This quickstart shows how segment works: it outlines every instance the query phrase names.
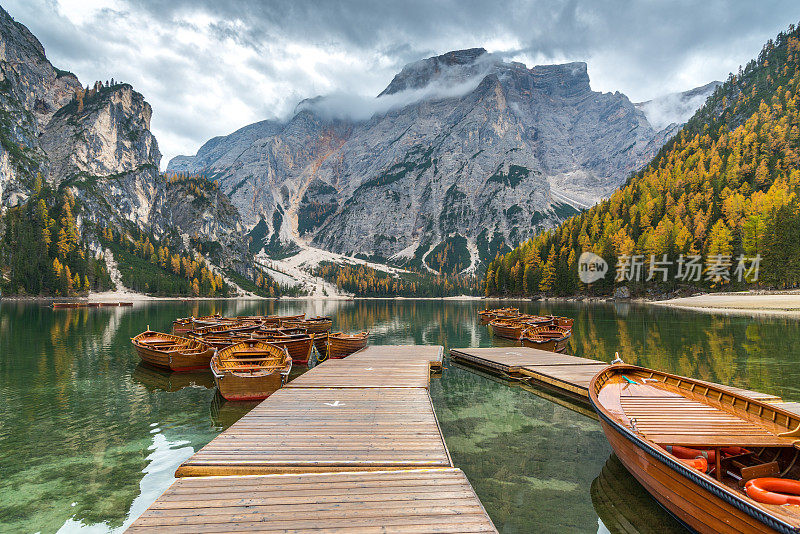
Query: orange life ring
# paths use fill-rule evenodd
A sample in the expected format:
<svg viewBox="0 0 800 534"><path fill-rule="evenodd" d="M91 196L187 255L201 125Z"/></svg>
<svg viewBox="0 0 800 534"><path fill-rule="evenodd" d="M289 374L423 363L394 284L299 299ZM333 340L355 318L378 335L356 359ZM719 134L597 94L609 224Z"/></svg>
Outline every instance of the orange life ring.
<svg viewBox="0 0 800 534"><path fill-rule="evenodd" d="M760 503L767 504L780 505L789 504L800 505L800 481L789 479L767 477L749 480L745 485L747 496Z"/></svg>

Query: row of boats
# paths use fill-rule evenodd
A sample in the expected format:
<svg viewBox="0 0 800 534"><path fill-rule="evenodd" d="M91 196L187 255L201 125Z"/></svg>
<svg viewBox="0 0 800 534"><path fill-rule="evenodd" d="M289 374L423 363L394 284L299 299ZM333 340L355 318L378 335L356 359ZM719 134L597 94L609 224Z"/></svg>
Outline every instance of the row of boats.
<svg viewBox="0 0 800 534"><path fill-rule="evenodd" d="M487 324L494 335L500 337L520 342L522 345L552 352L563 352L566 348L570 339L573 322L571 318L549 315L535 315L523 314L516 308L509 307L491 310L487 309L477 312L482 324Z"/></svg>
<svg viewBox="0 0 800 534"><path fill-rule="evenodd" d="M332 320L328 317L307 318L302 314L289 316L252 316L224 317L216 315L175 319L171 333L156 332L149 329L132 338L132 343L144 364L175 372L184 372L208 369L212 372L219 392L226 400L261 400L284 385L294 364L307 365L316 349L318 362L331 358L342 358L365 347L368 342L369 332L352 333L331 332Z"/></svg>

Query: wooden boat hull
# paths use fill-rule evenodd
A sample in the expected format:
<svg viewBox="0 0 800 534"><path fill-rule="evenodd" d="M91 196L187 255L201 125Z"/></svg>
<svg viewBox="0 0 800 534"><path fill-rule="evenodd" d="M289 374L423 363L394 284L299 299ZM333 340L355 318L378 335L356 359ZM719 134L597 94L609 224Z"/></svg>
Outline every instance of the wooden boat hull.
<svg viewBox="0 0 800 534"><path fill-rule="evenodd" d="M213 355L213 348L201 354L185 354L181 353L173 354L166 354L160 351L139 346L135 347L141 360L145 363L159 368L176 372L187 372L191 371L204 370L208 368L210 360Z"/></svg>
<svg viewBox="0 0 800 534"><path fill-rule="evenodd" d="M276 339L267 339L268 344L269 343L286 349L289 355L292 359L293 363L307 365L311 355L314 344L314 336L307 336L299 339L290 339L286 340Z"/></svg>
<svg viewBox="0 0 800 534"><path fill-rule="evenodd" d="M270 395L282 387L284 383L284 378L280 373L276 371L263 376L245 376L239 373L224 371L215 371L214 376L214 380L217 388L220 393L226 400L233 401L250 401L266 399Z"/></svg>
<svg viewBox="0 0 800 534"><path fill-rule="evenodd" d="M299 328L304 329L307 333L320 334L330 332L332 325L332 320L325 318L313 318L315 319L296 320L298 321L288 320L283 322L283 326L287 328Z"/></svg>
<svg viewBox="0 0 800 534"><path fill-rule="evenodd" d="M507 339L518 340L520 339L525 328L523 325L498 324L494 322L488 324L492 330L493 335Z"/></svg>
<svg viewBox="0 0 800 534"><path fill-rule="evenodd" d="M660 452L654 448L640 446L627 430L621 427L598 412L602 428L612 448L621 462L645 489L665 508L682 522L697 532L708 533L732 534L746 532L770 532L774 531L733 505L729 495L727 500L719 497L713 486L705 489L699 484L686 480L690 476L702 480L681 463Z"/></svg>
<svg viewBox="0 0 800 534"><path fill-rule="evenodd" d="M287 380L292 367L292 360L285 349L271 344L263 340L251 339L227 348L216 351L210 363L210 367L219 392L226 400L239 401L263 400L283 386Z"/></svg>
<svg viewBox="0 0 800 534"><path fill-rule="evenodd" d="M368 335L361 337L340 337L333 335L328 335L327 357L333 359L341 359L365 347L368 342Z"/></svg>
<svg viewBox="0 0 800 534"><path fill-rule="evenodd" d="M552 352L557 352L557 340L553 339L548 339L544 341L537 341L533 340L523 337L522 342L524 346Z"/></svg>
<svg viewBox="0 0 800 534"><path fill-rule="evenodd" d="M741 488L743 482L778 469L777 456L766 462L760 459L748 466L740 456L757 455L761 452L734 453L725 464L724 447L735 445L751 449L777 447L779 452L796 449L800 420L796 415L781 408L705 382L638 367L623 364L608 367L593 377L589 385L589 399L612 449L625 467L660 504L691 529L703 533L776 532L796 534L800 531L796 511L757 502L749 497ZM716 466L709 460L713 476L690 466L665 448L672 445L715 450ZM794 464L793 460L783 472L787 474ZM797 480L797 470L789 479ZM741 469L738 475L730 470Z"/></svg>
<svg viewBox="0 0 800 534"><path fill-rule="evenodd" d="M185 323L187 322L174 321L172 325L172 333L176 335L182 335L186 334L192 330L193 326L191 322Z"/></svg>
<svg viewBox="0 0 800 534"><path fill-rule="evenodd" d="M132 339L133 344L141 360L146 364L170 371L181 372L195 371L208 369L209 363L214 353L214 349L207 345L193 340L152 332L146 332ZM186 346L163 346L164 351L155 346L149 346L147 340L148 339L158 338L166 342L172 341L177 344Z"/></svg>

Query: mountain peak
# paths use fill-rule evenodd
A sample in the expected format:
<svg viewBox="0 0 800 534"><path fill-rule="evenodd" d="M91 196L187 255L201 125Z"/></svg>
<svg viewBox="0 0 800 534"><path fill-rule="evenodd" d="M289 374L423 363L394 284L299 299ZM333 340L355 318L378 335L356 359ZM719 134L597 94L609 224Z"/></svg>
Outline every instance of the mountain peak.
<svg viewBox="0 0 800 534"><path fill-rule="evenodd" d="M463 80L477 73L481 68L479 60L490 55L484 48L472 48L461 50L451 51L441 55L431 57L408 64L395 76L390 84L378 96L388 95L411 89L416 89L424 87L434 81L440 79Z"/></svg>

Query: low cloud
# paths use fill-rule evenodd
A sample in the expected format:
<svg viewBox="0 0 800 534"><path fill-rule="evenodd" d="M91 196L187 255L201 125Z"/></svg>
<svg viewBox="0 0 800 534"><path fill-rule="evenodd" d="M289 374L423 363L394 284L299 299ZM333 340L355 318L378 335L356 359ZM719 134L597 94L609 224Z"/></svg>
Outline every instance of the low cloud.
<svg viewBox="0 0 800 534"><path fill-rule="evenodd" d="M383 115L391 111L424 101L461 97L474 91L493 66L494 62L499 61L499 57L489 54L484 54L466 70L463 66L445 67L440 70L434 80L422 87L405 90L376 97L351 93L339 92L303 101L297 106L296 111L309 110L328 119L347 119L357 121L365 121L376 115Z"/></svg>

